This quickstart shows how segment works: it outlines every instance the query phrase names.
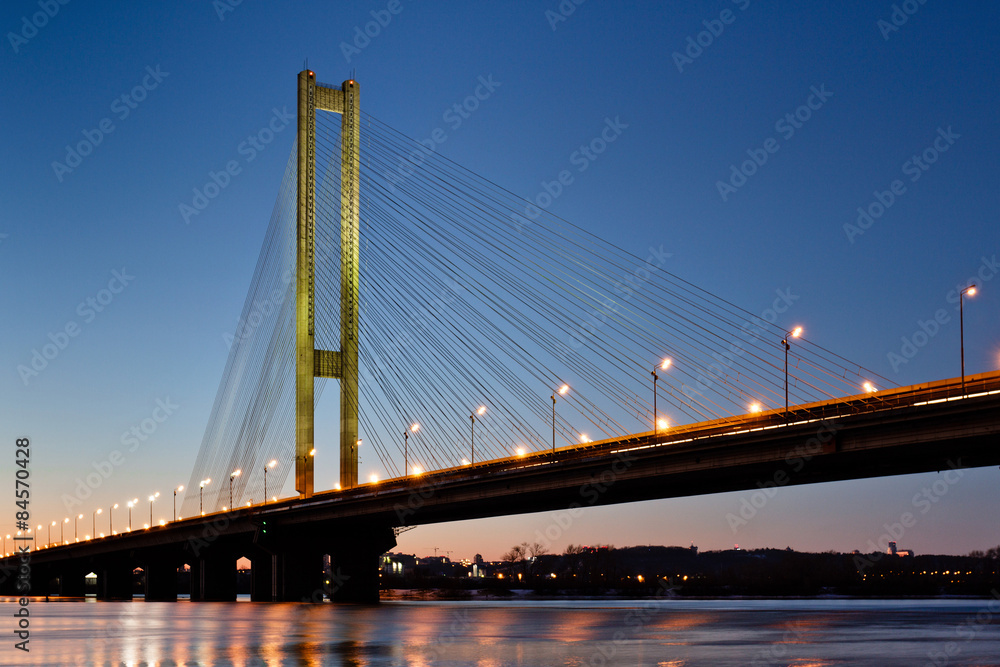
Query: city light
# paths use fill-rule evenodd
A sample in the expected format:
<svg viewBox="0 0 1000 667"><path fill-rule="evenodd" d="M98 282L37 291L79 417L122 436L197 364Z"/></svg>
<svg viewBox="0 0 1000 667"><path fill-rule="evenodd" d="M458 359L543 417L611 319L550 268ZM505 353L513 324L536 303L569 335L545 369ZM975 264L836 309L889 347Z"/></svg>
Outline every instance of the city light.
<svg viewBox="0 0 1000 667"><path fill-rule="evenodd" d="M524 447L517 447L515 451L517 456L523 456L527 453Z"/></svg>
<svg viewBox="0 0 1000 667"><path fill-rule="evenodd" d="M415 433L416 432L420 429L420 424L418 423L413 423L410 428L410 431Z"/></svg>
<svg viewBox="0 0 1000 667"><path fill-rule="evenodd" d="M372 483L376 483L380 480L379 479L378 475L375 473L371 473L369 477L370 482Z"/></svg>
<svg viewBox="0 0 1000 667"><path fill-rule="evenodd" d="M659 418L657 421L657 427L660 429L664 429L668 428L669 424L668 420L664 418Z"/></svg>
<svg viewBox="0 0 1000 667"><path fill-rule="evenodd" d="M423 471L421 467L422 466L416 465L418 466L413 466L412 470L412 474L416 476L417 476L421 475Z"/></svg>
<svg viewBox="0 0 1000 667"><path fill-rule="evenodd" d="M561 395L565 395L569 389L569 386L566 384L564 384L559 388L558 393Z"/></svg>
<svg viewBox="0 0 1000 667"><path fill-rule="evenodd" d="M870 382L866 381L863 385L864 390L869 393L875 392L876 390L875 386Z"/></svg>
<svg viewBox="0 0 1000 667"><path fill-rule="evenodd" d="M760 403L756 402L750 403L749 409L751 413L758 413L762 411L762 407Z"/></svg>
<svg viewBox="0 0 1000 667"><path fill-rule="evenodd" d="M477 414L481 416L485 413L487 409L485 405L478 407Z"/></svg>
<svg viewBox="0 0 1000 667"><path fill-rule="evenodd" d="M660 368L664 370L668 368L672 363L672 360L669 358L665 358L662 362L660 366Z"/></svg>

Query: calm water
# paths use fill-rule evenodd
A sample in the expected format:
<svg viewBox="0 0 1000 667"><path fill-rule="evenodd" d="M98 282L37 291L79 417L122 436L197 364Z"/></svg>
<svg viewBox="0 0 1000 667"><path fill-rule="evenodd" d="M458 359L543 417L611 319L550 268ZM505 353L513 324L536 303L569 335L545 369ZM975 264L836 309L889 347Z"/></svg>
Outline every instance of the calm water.
<svg viewBox="0 0 1000 667"><path fill-rule="evenodd" d="M9 598L0 603L0 665L358 665L475 665L493 667L509 665L646 665L668 667L735 665L1000 665L1000 601L911 600L906 601L809 600L801 601L705 601L672 599L640 601L533 601L387 602L377 607L263 603L119 602L32 602L30 654L13 649L16 605Z"/></svg>

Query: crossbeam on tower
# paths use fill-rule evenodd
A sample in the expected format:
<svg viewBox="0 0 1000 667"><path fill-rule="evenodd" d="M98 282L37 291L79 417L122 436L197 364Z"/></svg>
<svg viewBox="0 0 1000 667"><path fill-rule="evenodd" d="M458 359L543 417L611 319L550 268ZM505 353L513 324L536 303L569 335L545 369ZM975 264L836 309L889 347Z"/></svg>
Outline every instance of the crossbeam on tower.
<svg viewBox="0 0 1000 667"><path fill-rule="evenodd" d="M305 70L298 74L298 153L296 289L296 490L307 498L314 492L314 384L316 376L340 379L340 482L342 489L357 486L358 468L358 407L359 215L360 123L359 87L356 81L348 80L338 89L317 84L314 72ZM341 338L339 351L315 349L315 264L316 110L342 114L341 135Z"/></svg>

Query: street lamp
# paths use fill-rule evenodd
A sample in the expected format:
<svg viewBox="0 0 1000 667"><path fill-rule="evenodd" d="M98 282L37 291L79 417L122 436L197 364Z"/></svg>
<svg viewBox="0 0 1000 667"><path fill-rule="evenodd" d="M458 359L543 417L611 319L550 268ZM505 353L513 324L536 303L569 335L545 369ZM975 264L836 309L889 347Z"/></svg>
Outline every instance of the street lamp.
<svg viewBox="0 0 1000 667"><path fill-rule="evenodd" d="M138 504L138 500L139 499L135 498L127 503L129 509L128 522L128 531L131 532L131 508Z"/></svg>
<svg viewBox="0 0 1000 667"><path fill-rule="evenodd" d="M404 431L404 463L403 476L406 477L408 473L408 443L409 433L412 432L416 433L420 429L420 424L415 422L410 427L408 430Z"/></svg>
<svg viewBox="0 0 1000 667"><path fill-rule="evenodd" d="M109 508L109 535L114 535L113 526L113 510L118 508L120 506L116 503Z"/></svg>
<svg viewBox="0 0 1000 667"><path fill-rule="evenodd" d="M264 468L264 474L263 472L264 482L264 505L267 501L267 476L268 468L272 468L278 464L276 460L272 459Z"/></svg>
<svg viewBox="0 0 1000 667"><path fill-rule="evenodd" d="M482 416L486 411L486 406L481 406L470 416L471 424L471 461L474 465L474 430L476 418L477 415Z"/></svg>
<svg viewBox="0 0 1000 667"><path fill-rule="evenodd" d="M781 343L784 348L784 365L785 387L785 418L788 419L788 352L790 348L788 341L789 337L797 338L801 335L803 327L799 326L788 332Z"/></svg>
<svg viewBox="0 0 1000 667"><path fill-rule="evenodd" d="M961 362L961 376L962 396L964 397L966 393L965 390L964 352L964 323L963 300L966 295L970 297L976 295L976 284L971 284L960 292L960 340Z"/></svg>
<svg viewBox="0 0 1000 667"><path fill-rule="evenodd" d="M551 397L552 401L552 451L555 452L555 420L556 414L555 410L556 402L556 393L563 396L569 389L568 384L563 384L558 391L553 393Z"/></svg>
<svg viewBox="0 0 1000 667"><path fill-rule="evenodd" d="M95 538L97 537L96 524L96 516L102 513L102 508L97 508L99 509L95 510L92 517L93 521L93 534Z"/></svg>
<svg viewBox="0 0 1000 667"><path fill-rule="evenodd" d="M173 520L175 521L177 520L176 505L176 497L178 492L184 490L184 486L182 485L174 489L173 494Z"/></svg>
<svg viewBox="0 0 1000 667"><path fill-rule="evenodd" d="M241 469L236 469L231 473L230 478L229 492L230 500L229 507L232 508L233 506L232 500L233 490L233 480L241 474Z"/></svg>
<svg viewBox="0 0 1000 667"><path fill-rule="evenodd" d="M55 521L52 521L48 528L48 544L51 545L51 527L57 524L56 523Z"/></svg>
<svg viewBox="0 0 1000 667"><path fill-rule="evenodd" d="M211 478L204 479L206 480L201 480L200 484L199 493L199 502L200 506L199 508L201 515L204 515L203 506L203 490L205 486L211 482Z"/></svg>
<svg viewBox="0 0 1000 667"><path fill-rule="evenodd" d="M149 496L150 508L150 518L149 525L152 526L153 524L153 503L155 499L159 497L160 493L156 492L155 494Z"/></svg>
<svg viewBox="0 0 1000 667"><path fill-rule="evenodd" d="M657 384L658 376L656 372L657 368L655 366L652 371L653 385L653 399L654 397L653 410L654 440L658 434L659 423L658 423L657 400ZM666 357L659 366L660 369L665 370L671 365L672 360Z"/></svg>
<svg viewBox="0 0 1000 667"><path fill-rule="evenodd" d="M74 518L74 537L76 542L79 542L78 535L78 519L83 519L83 514L81 513Z"/></svg>
<svg viewBox="0 0 1000 667"><path fill-rule="evenodd" d="M60 541L62 544L66 544L66 542L64 538L64 527L66 523L68 523L69 519L68 517L63 519L65 520L60 525Z"/></svg>

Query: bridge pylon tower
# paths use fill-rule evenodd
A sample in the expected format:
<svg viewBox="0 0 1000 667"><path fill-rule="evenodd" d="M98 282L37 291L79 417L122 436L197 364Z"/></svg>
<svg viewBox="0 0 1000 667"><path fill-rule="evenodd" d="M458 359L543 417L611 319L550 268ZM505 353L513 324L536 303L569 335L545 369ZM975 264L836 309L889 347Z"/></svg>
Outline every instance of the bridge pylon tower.
<svg viewBox="0 0 1000 667"><path fill-rule="evenodd" d="M317 84L314 71L303 70L298 75L297 172L296 335L296 490L306 498L314 492L314 382L316 377L335 378L340 380L340 485L344 489L356 486L358 478L358 415L359 409L358 370L359 258L359 209L360 125L359 84L353 80L346 80L339 89ZM341 113L341 315L340 351L315 349L315 264L316 110Z"/></svg>

